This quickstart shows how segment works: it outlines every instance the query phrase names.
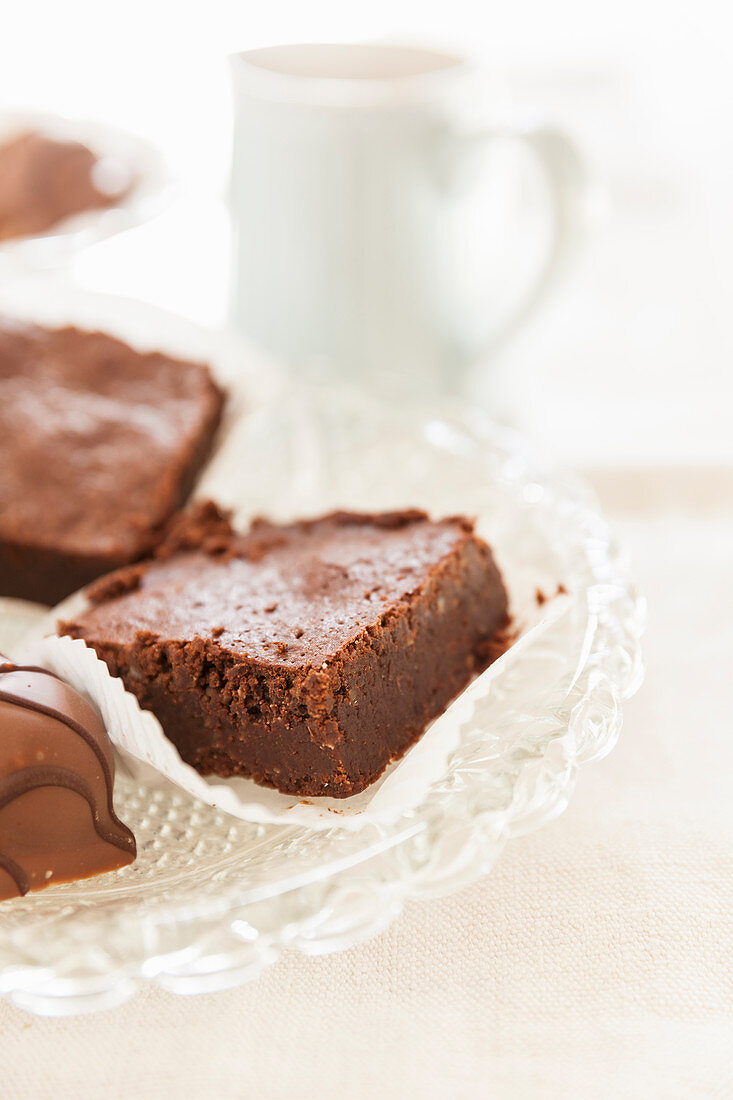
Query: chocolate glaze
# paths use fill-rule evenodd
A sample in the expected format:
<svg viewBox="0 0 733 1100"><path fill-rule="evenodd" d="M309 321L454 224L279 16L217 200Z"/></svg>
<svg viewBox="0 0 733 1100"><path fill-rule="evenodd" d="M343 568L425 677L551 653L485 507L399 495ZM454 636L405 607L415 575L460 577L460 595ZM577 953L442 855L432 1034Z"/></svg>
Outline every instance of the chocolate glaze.
<svg viewBox="0 0 733 1100"><path fill-rule="evenodd" d="M133 834L116 816L113 805L114 759L110 742L98 712L73 688L45 669L0 662L0 901L50 884L81 878L119 868L135 860L136 848Z"/></svg>

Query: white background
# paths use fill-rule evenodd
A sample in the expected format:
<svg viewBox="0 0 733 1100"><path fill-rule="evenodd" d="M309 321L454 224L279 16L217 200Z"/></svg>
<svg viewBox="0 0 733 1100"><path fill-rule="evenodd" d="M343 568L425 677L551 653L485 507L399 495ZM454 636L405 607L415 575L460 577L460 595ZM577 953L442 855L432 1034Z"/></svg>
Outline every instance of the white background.
<svg viewBox="0 0 733 1100"><path fill-rule="evenodd" d="M0 41L0 107L37 107L106 119L148 135L165 150L186 196L158 223L100 246L75 266L75 277L95 289L139 296L205 323L220 322L226 305L227 221L219 204L226 176L230 120L227 53L279 41L385 39L447 45L483 59L491 73L510 88L514 105L563 124L580 140L608 198L608 208L567 288L490 371L500 413L506 409L550 451L577 466L592 467L612 462L649 466L683 462L726 464L733 456L733 434L728 430L733 329L729 322L733 223L733 96L729 7L723 0L691 3L627 0L602 5L581 0L426 3L409 0L247 3L219 0L196 3L134 0L119 6L81 0L6 4Z"/></svg>

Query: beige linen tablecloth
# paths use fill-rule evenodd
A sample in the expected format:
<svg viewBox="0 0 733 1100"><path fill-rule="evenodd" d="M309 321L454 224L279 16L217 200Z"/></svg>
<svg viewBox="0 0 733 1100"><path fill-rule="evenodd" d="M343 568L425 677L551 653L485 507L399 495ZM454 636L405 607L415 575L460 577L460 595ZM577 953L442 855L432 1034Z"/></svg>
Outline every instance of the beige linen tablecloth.
<svg viewBox="0 0 733 1100"><path fill-rule="evenodd" d="M646 684L628 707L620 743L610 757L584 772L566 815L537 834L510 844L489 878L443 901L411 905L384 935L343 954L314 960L291 954L245 988L208 996L180 999L152 988L107 1014L64 1020L39 1020L0 1002L0 1097L52 1098L342 1097L657 1098L733 1096L733 941L732 937L733 859L731 680L733 665L733 515L733 476L724 470L596 474L596 485L631 548L650 603Z"/></svg>

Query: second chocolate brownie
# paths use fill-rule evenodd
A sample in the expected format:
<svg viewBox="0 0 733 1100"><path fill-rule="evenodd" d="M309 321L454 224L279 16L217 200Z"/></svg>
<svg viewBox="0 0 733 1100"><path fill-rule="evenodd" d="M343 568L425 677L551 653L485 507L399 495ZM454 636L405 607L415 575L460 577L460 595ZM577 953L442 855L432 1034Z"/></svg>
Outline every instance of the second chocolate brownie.
<svg viewBox="0 0 733 1100"><path fill-rule="evenodd" d="M460 517L434 522L417 510L373 515L338 513L285 526L258 521L247 534L233 533L213 506L179 522L157 560L105 577L90 593L97 605L61 631L84 639L160 721L184 759L204 774L242 775L290 794L346 796L362 790L408 749L472 678L503 650L508 619L507 596L489 547L474 534L472 523Z"/></svg>
<svg viewBox="0 0 733 1100"><path fill-rule="evenodd" d="M0 594L52 604L104 573L146 555L161 537L169 518L186 499L211 450L225 399L206 366L156 353L142 353L107 334L67 328L55 330L3 321L0 327Z"/></svg>

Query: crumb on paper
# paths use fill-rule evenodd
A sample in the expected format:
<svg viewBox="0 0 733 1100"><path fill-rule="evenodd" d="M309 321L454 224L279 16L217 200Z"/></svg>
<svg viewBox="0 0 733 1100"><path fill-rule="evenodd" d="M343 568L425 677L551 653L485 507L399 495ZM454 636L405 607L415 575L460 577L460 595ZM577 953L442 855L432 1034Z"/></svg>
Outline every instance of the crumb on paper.
<svg viewBox="0 0 733 1100"><path fill-rule="evenodd" d="M552 595L548 596L541 588L537 587L535 593L536 602L538 606L543 606L545 603L559 595L564 595L568 594L568 590L561 581L557 586L556 592Z"/></svg>

